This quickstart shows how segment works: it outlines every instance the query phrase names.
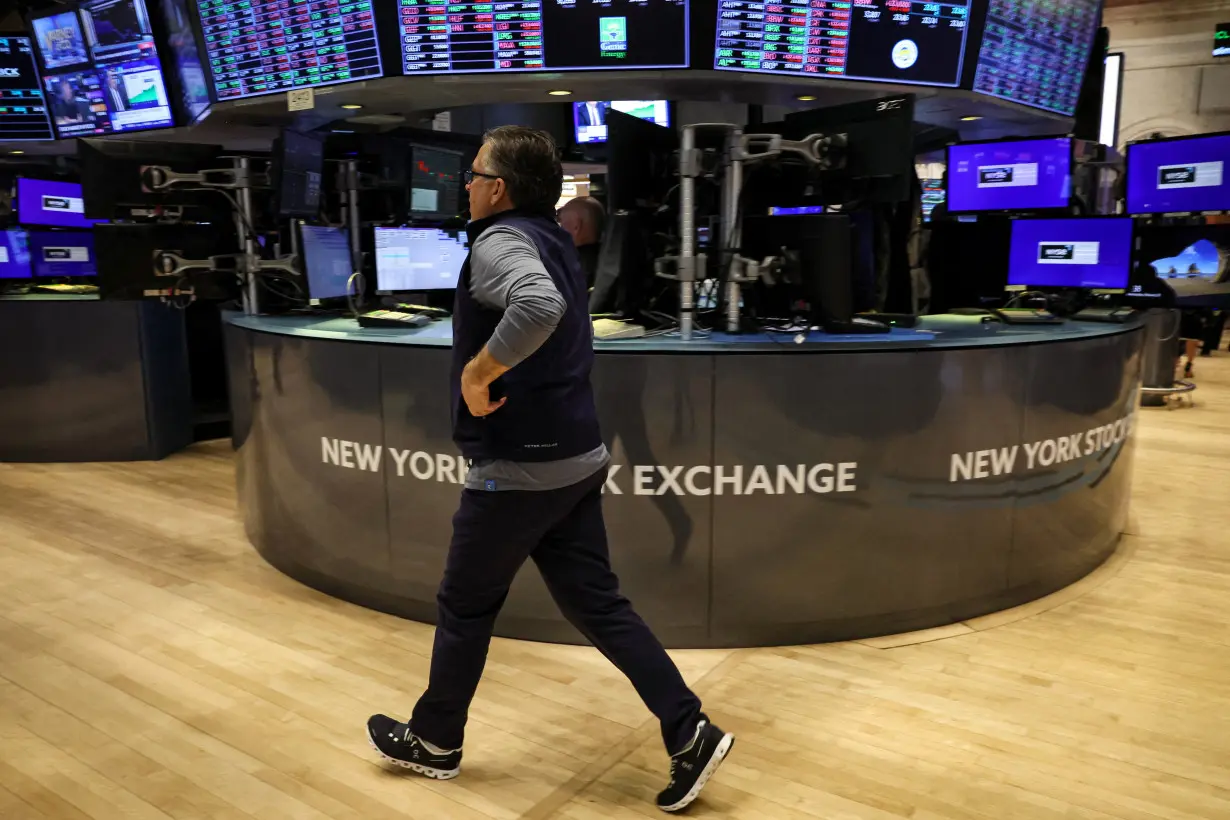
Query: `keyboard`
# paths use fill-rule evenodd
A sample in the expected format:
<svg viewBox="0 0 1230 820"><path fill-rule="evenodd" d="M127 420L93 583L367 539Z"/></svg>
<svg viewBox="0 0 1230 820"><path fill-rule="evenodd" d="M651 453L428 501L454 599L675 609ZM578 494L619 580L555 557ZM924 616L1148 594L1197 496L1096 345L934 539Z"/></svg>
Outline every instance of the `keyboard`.
<svg viewBox="0 0 1230 820"><path fill-rule="evenodd" d="M1109 323L1124 323L1136 314L1133 308L1120 307L1118 308L1087 308L1075 314L1072 319L1078 321L1083 321Z"/></svg>
<svg viewBox="0 0 1230 820"><path fill-rule="evenodd" d="M994 315L1007 324L1060 324L1064 320L1044 309L1024 308L1005 308L994 311Z"/></svg>
<svg viewBox="0 0 1230 820"><path fill-rule="evenodd" d="M375 310L358 316L357 321L360 326L366 328L396 328L406 330L410 330L423 327L430 323L430 318L422 314L390 310Z"/></svg>

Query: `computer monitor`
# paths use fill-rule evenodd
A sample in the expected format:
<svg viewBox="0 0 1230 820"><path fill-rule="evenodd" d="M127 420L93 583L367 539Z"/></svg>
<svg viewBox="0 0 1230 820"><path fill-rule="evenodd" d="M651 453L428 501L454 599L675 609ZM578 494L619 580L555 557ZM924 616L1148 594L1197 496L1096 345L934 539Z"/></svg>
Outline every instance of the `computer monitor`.
<svg viewBox="0 0 1230 820"><path fill-rule="evenodd" d="M45 141L55 139L47 107L43 99L34 59L30 38L13 36L0 36L0 142L11 141Z"/></svg>
<svg viewBox="0 0 1230 820"><path fill-rule="evenodd" d="M1021 212L1065 209L1070 206L1072 197L1073 143L1069 137L955 144L949 147L947 167L948 180L947 205L949 213Z"/></svg>
<svg viewBox="0 0 1230 820"><path fill-rule="evenodd" d="M112 219L124 217L131 208L176 205L220 208L220 215L229 221L230 205L218 192L193 190L191 185L173 187L162 191L149 191L143 181L143 169L151 166L164 167L180 173L192 173L204 170L230 167L230 162L218 159L224 149L217 145L110 139L79 139L77 143L77 157L80 166L86 217Z"/></svg>
<svg viewBox="0 0 1230 820"><path fill-rule="evenodd" d="M28 244L27 232L19 227L0 231L0 279L30 279L32 275Z"/></svg>
<svg viewBox="0 0 1230 820"><path fill-rule="evenodd" d="M346 298L349 293L349 281L354 271L349 233L343 228L301 224L300 229L300 245L303 268L306 275L308 296L313 305L325 300Z"/></svg>
<svg viewBox="0 0 1230 820"><path fill-rule="evenodd" d="M93 233L89 231L74 231L32 230L28 232L30 257L33 276L40 279L52 278L95 277L97 273Z"/></svg>
<svg viewBox="0 0 1230 820"><path fill-rule="evenodd" d="M89 228L98 221L84 217L85 207L80 183L55 180L43 180L22 177L17 180L17 210L18 220L22 225L39 226L51 226L69 228Z"/></svg>
<svg viewBox="0 0 1230 820"><path fill-rule="evenodd" d="M184 122L190 124L200 122L208 115L211 104L209 85L202 62L202 58L194 31L192 19L193 12L188 9L193 0L160 0L162 12L172 59L175 63L175 78Z"/></svg>
<svg viewBox="0 0 1230 820"><path fill-rule="evenodd" d="M676 154L678 147L678 136L673 130L661 128L645 120L612 110L608 118L607 178L607 211L634 209L652 203L660 203L674 183L678 169Z"/></svg>
<svg viewBox="0 0 1230 820"><path fill-rule="evenodd" d="M236 246L235 227L229 222L224 224L136 223L101 223L94 228L93 234L100 295L105 300L126 300L157 299L191 290L200 298L231 298L237 295L237 280L234 273L209 274L201 270L175 271L156 264L163 253L170 253L184 259L205 260L210 256L231 252Z"/></svg>
<svg viewBox="0 0 1230 820"><path fill-rule="evenodd" d="M1127 213L1137 215L1182 212L1201 212L1230 210L1230 177L1227 172L1230 161L1230 134L1214 134L1201 136L1131 143L1127 150Z"/></svg>
<svg viewBox="0 0 1230 820"><path fill-rule="evenodd" d="M274 168L278 178L278 208L280 216L317 217L320 209L321 187L324 168L324 143L321 137L285 130L275 146Z"/></svg>
<svg viewBox="0 0 1230 820"><path fill-rule="evenodd" d="M1137 228L1139 250L1137 255L1144 269L1163 280L1194 280L1209 283L1223 284L1230 280L1230 224L1196 225L1142 225Z"/></svg>
<svg viewBox="0 0 1230 820"><path fill-rule="evenodd" d="M461 153L418 145L412 145L411 192L411 214L417 217L430 218L445 218L455 216L460 210L461 174Z"/></svg>
<svg viewBox="0 0 1230 820"><path fill-rule="evenodd" d="M44 72L88 62L88 55L84 38L77 12L71 9L32 17L29 24L39 50L41 66Z"/></svg>
<svg viewBox="0 0 1230 820"><path fill-rule="evenodd" d="M408 292L421 292L456 288L468 250L464 235L439 229L419 228L394 228L376 227L375 234L376 287L379 293Z"/></svg>
<svg viewBox="0 0 1230 820"><path fill-rule="evenodd" d="M1061 219L1023 219L1012 222L1008 279L1008 290L1065 288L1120 292L1126 290L1131 275L1133 244L1133 219L1119 217L1096 217Z"/></svg>
<svg viewBox="0 0 1230 820"><path fill-rule="evenodd" d="M619 101L593 101L573 103L574 137L577 144L602 143L607 141L607 128L606 121L608 113L612 109L664 127L670 127L669 101L664 100L634 101L623 100Z"/></svg>
<svg viewBox="0 0 1230 820"><path fill-rule="evenodd" d="M933 210L939 205L945 203L947 194L944 179L934 178L921 179L922 189L922 217L924 222L930 222Z"/></svg>

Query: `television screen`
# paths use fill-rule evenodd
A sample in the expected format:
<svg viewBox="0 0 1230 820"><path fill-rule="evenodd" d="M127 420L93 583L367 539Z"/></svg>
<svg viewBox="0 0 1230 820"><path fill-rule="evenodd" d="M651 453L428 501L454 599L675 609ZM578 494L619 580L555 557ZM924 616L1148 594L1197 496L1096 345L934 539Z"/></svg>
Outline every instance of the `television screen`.
<svg viewBox="0 0 1230 820"><path fill-rule="evenodd" d="M172 56L175 61L178 84L178 92L186 123L198 123L208 113L211 103L208 84L202 64L188 5L191 0L162 0L161 5Z"/></svg>
<svg viewBox="0 0 1230 820"><path fill-rule="evenodd" d="M50 118L43 98L35 65L32 46L29 38L0 36L0 141L33 141L54 139Z"/></svg>
<svg viewBox="0 0 1230 820"><path fill-rule="evenodd" d="M935 3L864 0L860 2L817 2L768 5L750 0L724 0L718 4L715 61L716 69L924 85L957 87L960 83L974 0L951 0Z"/></svg>
<svg viewBox="0 0 1230 820"><path fill-rule="evenodd" d="M418 215L447 217L456 215L460 209L461 173L461 155L454 152L415 145L412 149L411 190L411 212Z"/></svg>
<svg viewBox="0 0 1230 820"><path fill-rule="evenodd" d="M195 0L200 16L205 54L217 100L226 100L382 77L382 67L372 0L349 0L345 2L297 2L290 4L283 0L246 0L240 4L226 0ZM433 6L439 29L446 29L444 6ZM484 27L488 44L494 37L491 12ZM478 9L461 16L476 16Z"/></svg>
<svg viewBox="0 0 1230 820"><path fill-rule="evenodd" d="M464 235L435 229L376 227L375 232L375 254L377 290L381 292L416 292L456 288L462 265L468 253Z"/></svg>
<svg viewBox="0 0 1230 820"><path fill-rule="evenodd" d="M482 72L591 70L602 69L688 68L688 0L583 0L577 1L527 0L515 4L448 6L448 16L444 17L444 7L414 0L400 0L398 35L402 44L401 67L404 75Z"/></svg>
<svg viewBox="0 0 1230 820"><path fill-rule="evenodd" d="M924 222L930 222L932 213L935 207L946 202L946 191L943 179L922 179L922 217Z"/></svg>
<svg viewBox="0 0 1230 820"><path fill-rule="evenodd" d="M39 17L32 17L30 23L41 57L43 70L49 70L88 62L88 56L79 20L76 11L65 11Z"/></svg>
<svg viewBox="0 0 1230 820"><path fill-rule="evenodd" d="M343 228L301 225L302 259L308 285L308 296L313 301L344 298L348 295L348 284L353 271L349 233Z"/></svg>
<svg viewBox="0 0 1230 820"><path fill-rule="evenodd" d="M1095 37L1101 22L1101 0L991 0L976 69L974 91L1068 116L1075 114Z"/></svg>
<svg viewBox="0 0 1230 820"><path fill-rule="evenodd" d="M107 134L112 132L109 112L98 73L93 68L88 70L49 75L43 77L45 94L57 133L61 138Z"/></svg>
<svg viewBox="0 0 1230 820"><path fill-rule="evenodd" d="M21 224L75 228L89 228L99 220L85 219L82 189L79 183L54 180L23 178L17 180L17 210L18 220Z"/></svg>
<svg viewBox="0 0 1230 820"><path fill-rule="evenodd" d="M324 166L324 142L316 137L287 130L282 132L277 159L277 172L279 176L279 214L283 216L297 216L316 217L320 209L321 185Z"/></svg>
<svg viewBox="0 0 1230 820"><path fill-rule="evenodd" d="M1230 225L1216 224L1212 225L1151 225L1138 227L1139 243L1139 257L1160 279L1175 280L1195 280L1210 283L1224 283L1230 279Z"/></svg>
<svg viewBox="0 0 1230 820"><path fill-rule="evenodd" d="M1127 152L1127 210L1129 215L1230 210L1230 180L1226 173L1230 158L1230 135L1211 135L1200 137L1129 144Z"/></svg>
<svg viewBox="0 0 1230 820"><path fill-rule="evenodd" d="M31 267L26 230L14 228L0 231L0 279L31 279Z"/></svg>
<svg viewBox="0 0 1230 820"><path fill-rule="evenodd" d="M580 143L594 143L605 142L607 137L606 119L608 110L613 109L665 127L670 127L669 104L664 100L652 100L650 101L593 101L573 103L573 114L575 130L575 142Z"/></svg>
<svg viewBox="0 0 1230 820"><path fill-rule="evenodd" d="M964 143L950 146L948 150L948 180L947 201L949 213L1000 211L1029 211L1067 208L1070 204L1072 181L1072 145L1069 137L987 143Z"/></svg>
<svg viewBox="0 0 1230 820"><path fill-rule="evenodd" d="M94 251L94 240L92 231L54 231L32 230L28 232L29 238L29 251L33 275L36 278L92 277L97 275Z"/></svg>
<svg viewBox="0 0 1230 820"><path fill-rule="evenodd" d="M1008 283L1009 287L1070 288L1105 290L1126 290L1132 270L1133 222L1130 218L1073 218L1069 219L1023 219L1012 222Z"/></svg>

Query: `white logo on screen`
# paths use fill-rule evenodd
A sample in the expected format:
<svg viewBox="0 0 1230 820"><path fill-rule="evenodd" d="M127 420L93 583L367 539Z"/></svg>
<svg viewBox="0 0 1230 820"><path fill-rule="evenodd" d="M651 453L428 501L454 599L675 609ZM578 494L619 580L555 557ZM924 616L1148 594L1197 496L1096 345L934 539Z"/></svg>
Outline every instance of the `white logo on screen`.
<svg viewBox="0 0 1230 820"><path fill-rule="evenodd" d="M1095 265L1099 263L1100 249L1100 242L1040 242L1038 248L1038 264Z"/></svg>
<svg viewBox="0 0 1230 820"><path fill-rule="evenodd" d="M41 198L42 209L46 211L80 214L84 214L84 204L82 198L56 195L43 195Z"/></svg>
<svg viewBox="0 0 1230 820"><path fill-rule="evenodd" d="M21 76L18 68L12 68L7 67L3 68L0 68L0 77L7 78L18 78Z"/></svg>
<svg viewBox="0 0 1230 820"><path fill-rule="evenodd" d="M895 66L900 69L905 70L914 66L919 58L919 49L917 45L913 40L906 39L896 43L892 51L892 59Z"/></svg>
<svg viewBox="0 0 1230 820"><path fill-rule="evenodd" d="M4 246L0 246L0 264L5 264L9 263L10 259L9 257L8 248Z"/></svg>
<svg viewBox="0 0 1230 820"><path fill-rule="evenodd" d="M75 262L89 262L90 258L88 247L52 246L48 246L43 249L43 259L47 262L58 262L62 261Z"/></svg>
<svg viewBox="0 0 1230 820"><path fill-rule="evenodd" d="M978 188L1031 187L1038 184L1039 172L1037 163L1020 163L1018 164L1003 164L978 167Z"/></svg>
<svg viewBox="0 0 1230 820"><path fill-rule="evenodd" d="M1158 190L1169 190L1208 187L1221 187L1223 180L1223 161L1179 164L1158 167Z"/></svg>

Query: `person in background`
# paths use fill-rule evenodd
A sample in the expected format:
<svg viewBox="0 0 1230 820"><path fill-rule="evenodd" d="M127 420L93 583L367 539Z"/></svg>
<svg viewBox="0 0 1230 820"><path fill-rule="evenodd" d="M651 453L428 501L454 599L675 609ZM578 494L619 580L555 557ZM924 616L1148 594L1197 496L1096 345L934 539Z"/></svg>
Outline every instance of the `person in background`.
<svg viewBox="0 0 1230 820"><path fill-rule="evenodd" d="M406 723L379 713L367 721L368 739L386 760L434 779L458 777L468 711L484 667L495 622L521 564L533 560L561 611L628 679L660 723L663 741L671 758L671 782L657 797L658 808L673 813L691 804L728 753L735 738L711 723L660 642L622 594L611 564L601 501L610 459L600 433L591 379L594 349L584 281L573 239L555 220L554 206L561 194L562 171L553 140L544 132L518 126L503 126L488 132L466 178L472 220L466 228L472 249L462 268L453 316L452 418L454 442L470 462L438 596L438 614L427 688Z"/></svg>
<svg viewBox="0 0 1230 820"><path fill-rule="evenodd" d="M594 282L603 235L605 219L605 209L599 201L592 197L578 197L567 202L558 212L559 223L571 236L578 252L588 288L592 288Z"/></svg>

